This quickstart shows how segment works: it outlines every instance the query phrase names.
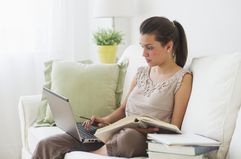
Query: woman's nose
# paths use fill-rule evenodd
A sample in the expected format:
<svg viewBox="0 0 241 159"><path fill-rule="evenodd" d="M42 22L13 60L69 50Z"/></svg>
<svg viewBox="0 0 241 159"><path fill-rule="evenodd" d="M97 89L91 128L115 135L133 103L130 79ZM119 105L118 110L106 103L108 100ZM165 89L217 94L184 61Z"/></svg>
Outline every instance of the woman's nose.
<svg viewBox="0 0 241 159"><path fill-rule="evenodd" d="M142 54L144 57L148 57L148 54L146 49L142 49Z"/></svg>

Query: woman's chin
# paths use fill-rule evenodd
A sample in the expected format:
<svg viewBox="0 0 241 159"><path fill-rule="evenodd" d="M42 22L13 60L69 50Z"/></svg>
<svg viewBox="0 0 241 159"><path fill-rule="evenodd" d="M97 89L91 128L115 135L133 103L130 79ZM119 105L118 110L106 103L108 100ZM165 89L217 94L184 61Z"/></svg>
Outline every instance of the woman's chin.
<svg viewBox="0 0 241 159"><path fill-rule="evenodd" d="M150 60L146 60L146 62L148 65L149 66L153 65L152 64Z"/></svg>
<svg viewBox="0 0 241 159"><path fill-rule="evenodd" d="M154 66L153 63L149 62L147 63L149 67L153 67Z"/></svg>

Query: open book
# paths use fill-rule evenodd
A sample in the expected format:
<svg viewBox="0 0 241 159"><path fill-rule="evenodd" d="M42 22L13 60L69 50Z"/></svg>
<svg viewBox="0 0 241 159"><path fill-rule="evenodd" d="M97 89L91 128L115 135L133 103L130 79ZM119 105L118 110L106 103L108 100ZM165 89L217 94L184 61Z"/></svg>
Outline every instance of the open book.
<svg viewBox="0 0 241 159"><path fill-rule="evenodd" d="M156 127L160 128L160 133L177 134L181 134L181 133L180 129L176 126L162 121L161 120L145 116L128 116L114 123L102 128L97 129L95 136L103 142L106 143L109 139L111 137L122 128L141 128Z"/></svg>

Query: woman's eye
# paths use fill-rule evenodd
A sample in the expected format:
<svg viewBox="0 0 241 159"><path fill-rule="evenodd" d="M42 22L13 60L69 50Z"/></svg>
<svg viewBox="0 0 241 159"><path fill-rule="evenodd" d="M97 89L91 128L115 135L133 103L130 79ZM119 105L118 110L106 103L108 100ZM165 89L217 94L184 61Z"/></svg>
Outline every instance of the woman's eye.
<svg viewBox="0 0 241 159"><path fill-rule="evenodd" d="M147 49L151 51L152 49L153 51L153 47L147 47Z"/></svg>

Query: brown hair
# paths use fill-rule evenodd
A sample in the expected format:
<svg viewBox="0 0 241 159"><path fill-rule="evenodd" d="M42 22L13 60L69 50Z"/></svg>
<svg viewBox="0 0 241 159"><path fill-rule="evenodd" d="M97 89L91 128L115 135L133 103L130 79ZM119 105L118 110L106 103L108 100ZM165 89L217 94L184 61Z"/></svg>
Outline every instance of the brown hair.
<svg viewBox="0 0 241 159"><path fill-rule="evenodd" d="M187 42L185 32L182 26L179 22L175 21L172 22L168 19L164 17L151 17L142 22L141 26L140 27L140 33L143 34L151 34L155 35L156 40L159 41L164 47L169 41L173 41L173 54L176 64L182 67L185 65L187 59L188 51L187 46Z"/></svg>

